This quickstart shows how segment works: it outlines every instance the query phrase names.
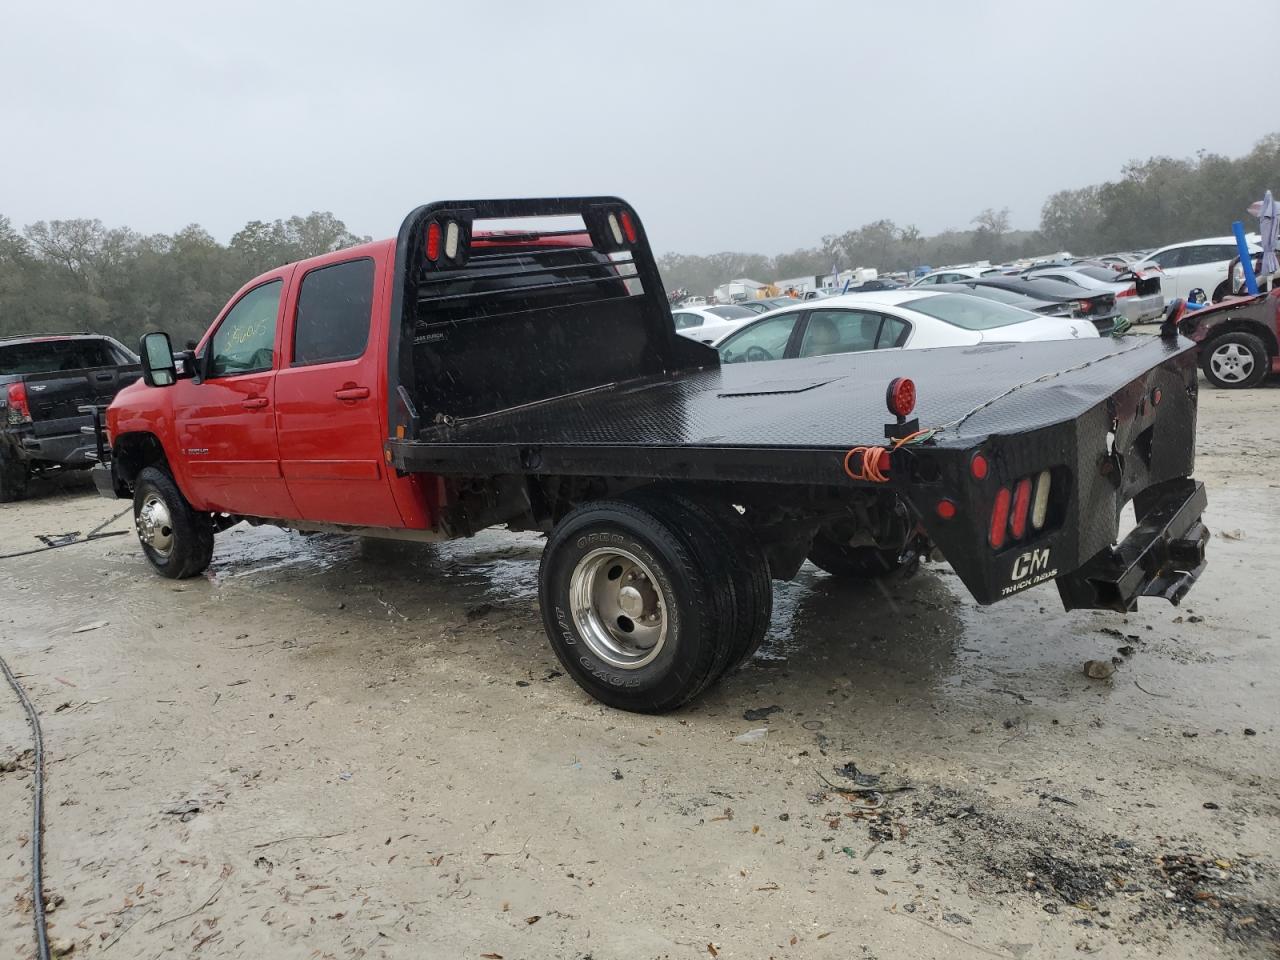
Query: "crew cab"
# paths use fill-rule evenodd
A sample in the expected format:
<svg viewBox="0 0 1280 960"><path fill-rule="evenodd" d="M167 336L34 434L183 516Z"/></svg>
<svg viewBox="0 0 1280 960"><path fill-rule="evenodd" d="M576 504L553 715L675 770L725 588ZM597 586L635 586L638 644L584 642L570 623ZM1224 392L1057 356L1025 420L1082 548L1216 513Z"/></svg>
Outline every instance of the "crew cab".
<svg viewBox="0 0 1280 960"><path fill-rule="evenodd" d="M93 425L92 415L83 411L85 407L106 407L122 387L139 379L138 357L117 341L107 336L87 334L0 338L0 503L25 496L32 473L90 468L96 460L96 441L83 430Z"/></svg>
<svg viewBox="0 0 1280 960"><path fill-rule="evenodd" d="M209 565L217 532L238 521L429 541L465 536L494 525L547 532L538 588L544 628L563 667L590 695L617 708L658 713L686 702L754 653L771 621L772 579L791 579L807 558L838 578L884 577L941 554L981 604L1054 580L1067 608L1132 609L1144 594L1179 601L1205 567L1204 487L1191 479L1197 394L1194 345L1177 337L1099 338L824 356L773 363L721 365L715 350L677 334L644 227L635 210L617 197L435 202L410 212L396 237L284 266L255 278L236 294L194 349L175 355L164 332L142 337L143 381L121 393L105 414L109 459L94 474L106 496L132 498L141 550L165 577L194 577ZM1121 510L1133 501L1139 525L1117 544ZM554 231L538 219L568 218Z"/></svg>

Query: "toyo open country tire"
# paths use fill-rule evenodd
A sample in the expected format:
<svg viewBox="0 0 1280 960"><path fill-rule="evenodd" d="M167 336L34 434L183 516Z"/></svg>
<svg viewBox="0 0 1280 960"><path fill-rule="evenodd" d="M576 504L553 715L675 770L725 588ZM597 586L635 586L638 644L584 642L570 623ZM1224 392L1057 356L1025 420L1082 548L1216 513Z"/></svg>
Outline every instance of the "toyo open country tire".
<svg viewBox="0 0 1280 960"><path fill-rule="evenodd" d="M168 473L155 467L147 467L141 471L135 484L134 501L135 528L144 553L155 569L163 576L174 579L188 578L202 573L208 566L213 552L214 530L210 516L193 510Z"/></svg>
<svg viewBox="0 0 1280 960"><path fill-rule="evenodd" d="M903 565L898 551L869 546L850 546L840 543L821 529L815 536L807 557L813 564L834 577L852 579L869 579L885 577L901 569Z"/></svg>
<svg viewBox="0 0 1280 960"><path fill-rule="evenodd" d="M659 713L678 708L716 680L729 664L736 626L734 586L730 568L702 524L678 506L647 497L637 502L609 500L582 505L567 515L550 536L540 566L539 589L544 625L553 649L565 669L586 692L608 706L636 712Z"/></svg>
<svg viewBox="0 0 1280 960"><path fill-rule="evenodd" d="M1226 389L1240 389L1258 386L1266 377L1270 368L1270 357L1261 339L1249 333L1237 330L1216 336L1202 344L1199 353L1200 364L1205 377L1216 387Z"/></svg>

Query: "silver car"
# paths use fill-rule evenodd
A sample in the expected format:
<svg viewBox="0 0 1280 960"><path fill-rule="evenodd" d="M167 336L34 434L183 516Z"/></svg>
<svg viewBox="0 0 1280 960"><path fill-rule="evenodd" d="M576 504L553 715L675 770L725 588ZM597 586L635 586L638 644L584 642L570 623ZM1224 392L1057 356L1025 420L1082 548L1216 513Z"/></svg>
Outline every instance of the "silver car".
<svg viewBox="0 0 1280 960"><path fill-rule="evenodd" d="M1165 303L1158 276L1135 277L1131 272L1120 273L1110 268L1084 265L1037 267L1027 271L1021 276L1032 278L1049 278L1089 290L1114 293L1117 310L1132 323L1138 323L1159 320L1163 314Z"/></svg>

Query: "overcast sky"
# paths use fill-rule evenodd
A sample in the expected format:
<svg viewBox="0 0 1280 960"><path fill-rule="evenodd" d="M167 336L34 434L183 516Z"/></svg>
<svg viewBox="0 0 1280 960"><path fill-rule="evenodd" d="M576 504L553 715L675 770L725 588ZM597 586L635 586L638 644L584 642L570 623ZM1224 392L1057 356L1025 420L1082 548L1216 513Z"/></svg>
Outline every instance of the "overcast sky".
<svg viewBox="0 0 1280 960"><path fill-rule="evenodd" d="M1049 193L1114 177L1127 159L1210 150L1236 156L1270 130L1246 105L1231 106L1232 69L1248 77L1258 56L1247 25L1275 25L1275 0L1224 5L1176 0L1146 3L973 3L727 2L373 2L241 3L7 2L0 41L0 210L15 222L86 216L148 232L170 232L197 221L223 241L247 221L329 209L358 233L392 236L408 209L426 200L589 193L619 194L636 206L658 251L779 253L882 217L931 232L966 225L981 208L1009 206L1014 227L1034 227Z"/></svg>

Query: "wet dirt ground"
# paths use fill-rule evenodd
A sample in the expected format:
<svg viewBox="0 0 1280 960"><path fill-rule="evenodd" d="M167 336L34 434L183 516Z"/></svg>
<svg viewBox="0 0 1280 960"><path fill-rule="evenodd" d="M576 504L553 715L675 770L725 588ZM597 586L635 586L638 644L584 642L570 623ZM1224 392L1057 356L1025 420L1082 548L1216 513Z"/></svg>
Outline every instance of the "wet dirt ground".
<svg viewBox="0 0 1280 960"><path fill-rule="evenodd" d="M0 647L41 711L47 748L46 890L58 900L52 931L82 957L525 958L1275 956L1280 938L1280 755L1277 750L1280 494L1280 387L1244 392L1203 391L1197 475L1210 486L1211 565L1183 608L1148 601L1136 615L1063 611L1051 585L979 609L942 564L890 588L841 586L811 567L780 590L768 643L761 655L689 708L668 717L639 717L599 708L562 675L543 637L534 597L539 537L495 532L447 546L392 546L240 526L221 536L209 576L177 584L152 575L130 535L0 561ZM0 777L0 957L31 957L29 732L15 699L0 685ZM70 481L37 488L29 502L0 506L0 554L42 547L37 535L85 533L123 508ZM1084 660L1120 661L1108 681L1084 677ZM733 737L762 727L764 740L741 745Z"/></svg>

